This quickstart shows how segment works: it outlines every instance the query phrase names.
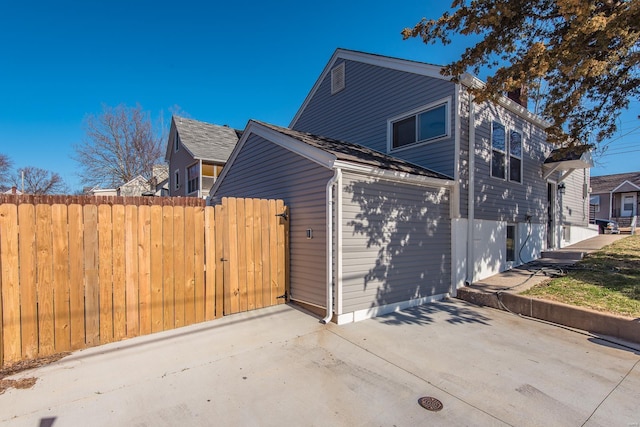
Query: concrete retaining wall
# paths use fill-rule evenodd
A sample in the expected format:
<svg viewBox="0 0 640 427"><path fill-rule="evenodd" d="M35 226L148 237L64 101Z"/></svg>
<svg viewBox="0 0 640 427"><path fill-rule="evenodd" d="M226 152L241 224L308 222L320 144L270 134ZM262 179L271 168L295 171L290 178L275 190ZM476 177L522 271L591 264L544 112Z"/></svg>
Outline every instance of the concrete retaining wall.
<svg viewBox="0 0 640 427"><path fill-rule="evenodd" d="M607 314L584 308L576 307L556 302L532 298L506 293L489 293L461 287L458 291L457 297L474 304L487 306L570 327L587 331L596 334L607 335L640 344L640 319L633 319Z"/></svg>

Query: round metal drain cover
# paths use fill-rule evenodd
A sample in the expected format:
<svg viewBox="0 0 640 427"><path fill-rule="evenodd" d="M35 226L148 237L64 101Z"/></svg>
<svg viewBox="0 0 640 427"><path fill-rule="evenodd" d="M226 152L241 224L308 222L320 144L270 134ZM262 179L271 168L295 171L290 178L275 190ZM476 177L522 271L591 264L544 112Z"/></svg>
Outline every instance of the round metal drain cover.
<svg viewBox="0 0 640 427"><path fill-rule="evenodd" d="M419 405L425 409L429 410L430 411L439 411L443 409L443 405L438 399L431 397L421 397L418 401Z"/></svg>

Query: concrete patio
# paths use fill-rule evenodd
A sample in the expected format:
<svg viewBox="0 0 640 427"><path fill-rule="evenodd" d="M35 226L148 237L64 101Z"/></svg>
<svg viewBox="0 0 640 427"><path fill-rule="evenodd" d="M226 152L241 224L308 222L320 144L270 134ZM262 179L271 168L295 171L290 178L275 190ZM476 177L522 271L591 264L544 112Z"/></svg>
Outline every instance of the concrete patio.
<svg viewBox="0 0 640 427"><path fill-rule="evenodd" d="M315 317L292 306L277 306L206 323L77 352L53 364L13 376L39 378L33 389L10 389L0 396L0 424L14 426L171 426L175 425L320 426L516 425L521 426L640 426L640 351L632 346L622 346L583 333L454 300L436 303L345 326L321 325ZM416 402L425 395L440 399L444 408L436 413L424 409Z"/></svg>

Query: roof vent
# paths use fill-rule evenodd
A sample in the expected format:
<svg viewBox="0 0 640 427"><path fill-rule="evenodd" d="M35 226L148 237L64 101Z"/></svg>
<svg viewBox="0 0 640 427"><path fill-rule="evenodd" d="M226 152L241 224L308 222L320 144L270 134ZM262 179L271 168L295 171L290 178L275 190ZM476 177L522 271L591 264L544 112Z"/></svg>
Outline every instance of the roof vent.
<svg viewBox="0 0 640 427"><path fill-rule="evenodd" d="M344 89L345 87L345 65L343 61L342 63L332 69L331 74L331 93L332 95Z"/></svg>

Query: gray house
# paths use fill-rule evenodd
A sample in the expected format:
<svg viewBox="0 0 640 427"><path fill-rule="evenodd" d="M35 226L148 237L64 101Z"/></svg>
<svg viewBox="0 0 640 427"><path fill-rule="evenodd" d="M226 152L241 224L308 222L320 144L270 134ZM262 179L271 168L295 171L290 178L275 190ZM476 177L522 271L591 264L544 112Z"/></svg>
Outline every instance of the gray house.
<svg viewBox="0 0 640 427"><path fill-rule="evenodd" d="M215 182L237 142L241 132L226 126L220 126L181 117L173 116L166 151L165 160L169 166L168 189L170 196L207 197L212 186Z"/></svg>
<svg viewBox="0 0 640 427"><path fill-rule="evenodd" d="M640 200L640 172L626 173L600 176L591 178L591 195L590 199L591 209L591 219L612 219L618 221L621 227L630 227L633 218L637 216Z"/></svg>
<svg viewBox="0 0 640 427"><path fill-rule="evenodd" d="M503 98L497 103L475 103L467 89L483 83L468 74L457 85L441 75L439 66L339 49L333 55L290 124L290 130L251 121L211 194L217 199L226 196L283 198L291 210L291 300L325 310L327 318L342 324L453 295L459 287L539 257L542 250L567 245L597 234L588 224L589 205L588 192L590 158L588 150L555 150L546 141L544 130L548 124L511 99ZM278 170L257 167L270 159L277 160Z"/></svg>

